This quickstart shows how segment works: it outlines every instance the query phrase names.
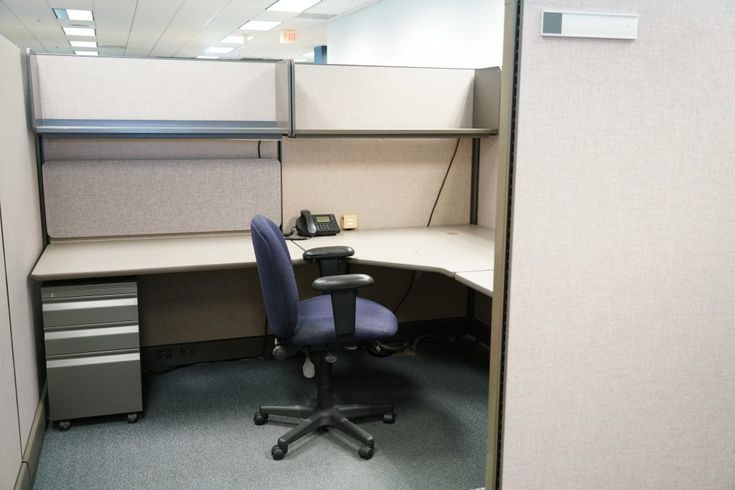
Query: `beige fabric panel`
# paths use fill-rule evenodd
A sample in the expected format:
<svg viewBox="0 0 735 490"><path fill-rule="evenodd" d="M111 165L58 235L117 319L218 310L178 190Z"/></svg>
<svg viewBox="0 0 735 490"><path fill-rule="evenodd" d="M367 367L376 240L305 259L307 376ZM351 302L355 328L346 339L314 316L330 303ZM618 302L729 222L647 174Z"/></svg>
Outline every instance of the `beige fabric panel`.
<svg viewBox="0 0 735 490"><path fill-rule="evenodd" d="M24 77L25 71L24 56L18 48L0 37L0 125L0 207L2 218L7 284L13 345L13 355L15 367L21 441L24 445L30 432L40 395L39 377L44 377L38 370L37 335L40 331L34 323L34 312L32 286L28 278L31 271L42 250L42 238L34 137L29 129L24 94Z"/></svg>
<svg viewBox="0 0 735 490"><path fill-rule="evenodd" d="M277 147L274 141L257 141L233 139L108 139L99 138L79 139L45 137L43 141L43 153L45 161L72 160L133 160L148 159L152 160L165 159L233 159L258 158L258 148L259 142L261 158L277 159Z"/></svg>
<svg viewBox="0 0 735 490"><path fill-rule="evenodd" d="M467 128L472 127L473 105L474 70L360 66L320 65L296 64L295 69L295 130L314 129L426 129Z"/></svg>
<svg viewBox="0 0 735 490"><path fill-rule="evenodd" d="M269 159L211 160L106 160L46 161L43 166L45 203L48 234L53 238L71 238L231 231L249 230L249 221L256 213L264 214L279 223L281 215L280 162Z"/></svg>
<svg viewBox="0 0 735 490"><path fill-rule="evenodd" d="M175 59L153 59L86 57L42 55L36 57L38 65L38 79L33 82L39 86L41 119L153 120L218 121L276 121L275 80L276 65L272 63L225 62Z"/></svg>
<svg viewBox="0 0 735 490"><path fill-rule="evenodd" d="M345 213L357 213L360 229L414 226L426 226L435 200L453 153L456 139L300 139L283 140L283 197L284 227L293 227L301 209L309 209L313 212L330 212L338 217ZM432 225L469 223L471 140L462 140L432 220Z"/></svg>
<svg viewBox="0 0 735 490"><path fill-rule="evenodd" d="M524 1L520 74L517 151L512 237L502 482L505 489L593 488L730 489L735 487L735 336L732 329L735 316L735 164L735 72L733 34L735 11L731 2L708 2L649 0L556 1L555 10L635 13L640 15L639 38L633 41L541 38L541 13L548 1Z"/></svg>
<svg viewBox="0 0 735 490"><path fill-rule="evenodd" d="M486 138L481 139L480 154L480 163L478 201L478 224L487 227L495 229L496 220L497 198L497 184L498 160L499 136L491 136Z"/></svg>
<svg viewBox="0 0 735 490"><path fill-rule="evenodd" d="M2 248L0 246L0 411L3 415L0 419L0 488L13 488L18 470L21 463L22 448L18 432L18 419L17 398L15 382L15 371L13 361L13 351L6 283L5 259ZM0 221L0 245L3 241L2 225ZM0 50L5 49L2 45L5 40L0 38Z"/></svg>

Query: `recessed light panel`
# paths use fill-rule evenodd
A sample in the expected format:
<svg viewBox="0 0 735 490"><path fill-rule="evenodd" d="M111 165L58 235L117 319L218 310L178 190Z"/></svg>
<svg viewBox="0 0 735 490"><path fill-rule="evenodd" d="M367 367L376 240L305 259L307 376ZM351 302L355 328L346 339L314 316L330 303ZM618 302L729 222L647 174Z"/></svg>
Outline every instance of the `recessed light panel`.
<svg viewBox="0 0 735 490"><path fill-rule="evenodd" d="M219 56L218 56L201 55L197 56L197 59L219 59Z"/></svg>
<svg viewBox="0 0 735 490"><path fill-rule="evenodd" d="M275 21L263 21L251 20L239 28L242 30L268 31L281 24L281 22Z"/></svg>
<svg viewBox="0 0 735 490"><path fill-rule="evenodd" d="M211 47L206 50L207 53L224 54L228 53L234 49L235 48L229 47L225 47L213 46L215 47Z"/></svg>
<svg viewBox="0 0 735 490"><path fill-rule="evenodd" d="M69 20L82 21L94 21L92 10L86 10L66 9L67 17L68 15Z"/></svg>
<svg viewBox="0 0 735 490"><path fill-rule="evenodd" d="M75 55L84 56L98 56L98 52L96 51L83 51L75 50Z"/></svg>
<svg viewBox="0 0 735 490"><path fill-rule="evenodd" d="M96 48L98 47L96 41L80 41L70 40L69 42L72 47L83 48Z"/></svg>
<svg viewBox="0 0 735 490"><path fill-rule="evenodd" d="M322 0L280 0L266 9L270 11L281 12L288 12L299 13L304 11L315 5Z"/></svg>
<svg viewBox="0 0 735 490"><path fill-rule="evenodd" d="M69 36L95 37L95 29L93 28L66 27L63 27L64 33Z"/></svg>
<svg viewBox="0 0 735 490"><path fill-rule="evenodd" d="M241 45L245 42L243 36L232 35L224 38L220 41L220 44L234 44Z"/></svg>

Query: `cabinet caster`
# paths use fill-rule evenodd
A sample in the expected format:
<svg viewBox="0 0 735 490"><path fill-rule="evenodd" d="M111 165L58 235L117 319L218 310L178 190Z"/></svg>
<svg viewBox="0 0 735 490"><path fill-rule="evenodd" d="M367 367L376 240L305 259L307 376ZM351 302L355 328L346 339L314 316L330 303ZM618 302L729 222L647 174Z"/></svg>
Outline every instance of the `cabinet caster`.
<svg viewBox="0 0 735 490"><path fill-rule="evenodd" d="M64 431L65 431L69 430L71 425L70 422L71 421L66 420L64 421L60 421L58 422L58 426L59 430Z"/></svg>
<svg viewBox="0 0 735 490"><path fill-rule="evenodd" d="M258 411L257 411L254 416L253 418L255 425L263 425L267 422L268 418L268 414L263 414Z"/></svg>
<svg viewBox="0 0 735 490"><path fill-rule="evenodd" d="M392 424L396 421L396 416L395 412L390 411L392 412L385 412L383 415L383 422L387 424Z"/></svg>
<svg viewBox="0 0 735 490"><path fill-rule="evenodd" d="M127 415L127 420L129 424L136 423L139 419L139 414L137 413L131 413Z"/></svg>
<svg viewBox="0 0 735 490"><path fill-rule="evenodd" d="M360 457L366 460L368 460L372 458L374 453L374 448L370 446L364 445L358 449L358 453Z"/></svg>
<svg viewBox="0 0 735 490"><path fill-rule="evenodd" d="M283 459L287 452L287 448L283 448L278 445L274 445L271 451L271 454L274 460L279 460Z"/></svg>

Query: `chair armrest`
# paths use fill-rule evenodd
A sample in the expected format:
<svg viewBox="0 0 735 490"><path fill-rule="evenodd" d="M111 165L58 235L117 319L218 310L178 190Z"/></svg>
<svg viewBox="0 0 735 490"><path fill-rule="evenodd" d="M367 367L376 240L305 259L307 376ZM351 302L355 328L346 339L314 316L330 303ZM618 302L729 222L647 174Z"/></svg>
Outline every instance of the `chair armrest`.
<svg viewBox="0 0 735 490"><path fill-rule="evenodd" d="M335 258L345 258L354 255L354 249L346 246L330 246L326 247L319 247L307 250L303 254L303 259L306 261L310 261Z"/></svg>
<svg viewBox="0 0 735 490"><path fill-rule="evenodd" d="M330 292L336 337L339 343L354 342L354 335L356 320L356 308L357 292L359 288L372 285L374 281L371 276L364 274L344 274L346 275L326 276L313 280L312 287L318 290Z"/></svg>
<svg viewBox="0 0 735 490"><path fill-rule="evenodd" d="M371 276L364 274L343 274L345 275L326 276L315 279L312 284L313 288L320 291L332 291L355 290L359 288L372 285L375 282Z"/></svg>

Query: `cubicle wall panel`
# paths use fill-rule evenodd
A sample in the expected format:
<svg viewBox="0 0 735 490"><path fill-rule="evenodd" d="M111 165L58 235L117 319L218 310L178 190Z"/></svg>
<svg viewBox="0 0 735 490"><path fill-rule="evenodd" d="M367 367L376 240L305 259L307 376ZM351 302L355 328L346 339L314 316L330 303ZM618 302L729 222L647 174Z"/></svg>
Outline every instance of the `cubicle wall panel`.
<svg viewBox="0 0 735 490"><path fill-rule="evenodd" d="M499 136L490 136L481 140L480 153L480 163L478 193L478 225L495 229L496 221L497 197L497 176L499 161L498 163Z"/></svg>
<svg viewBox="0 0 735 490"><path fill-rule="evenodd" d="M0 488L9 489L13 487L21 462L22 448L20 438L17 399L15 380L15 370L13 362L12 341L9 317L9 307L7 299L5 259L2 247L0 247L0 414L3 414L0 418ZM0 219L0 244L3 240L2 223Z"/></svg>
<svg viewBox="0 0 735 490"><path fill-rule="evenodd" d="M36 102L36 120L120 120L223 121L276 121L276 63L219 62L175 59L97 58L39 55L34 57L37 67L38 78L34 80L40 95Z"/></svg>
<svg viewBox="0 0 735 490"><path fill-rule="evenodd" d="M265 327L265 311L256 267L251 268L139 276L138 293L140 308L141 332L141 346L146 347L161 345L257 336L263 335Z"/></svg>
<svg viewBox="0 0 735 490"><path fill-rule="evenodd" d="M217 159L241 159L261 158L277 159L277 144L273 141L259 141L236 139L147 139L124 138L110 139L102 138L82 139L63 137L44 137L43 142L43 154L46 161L73 160L122 160Z"/></svg>
<svg viewBox="0 0 735 490"><path fill-rule="evenodd" d="M474 70L390 67L296 64L295 69L295 130L332 129L342 130L357 129L428 129L471 128L473 123L473 90Z"/></svg>
<svg viewBox="0 0 735 490"><path fill-rule="evenodd" d="M0 137L0 207L4 237L4 248L13 345L13 357L15 368L22 445L26 443L38 404L43 374L39 374L40 359L37 353L41 329L34 326L34 297L29 275L43 248L40 210L36 169L35 140L29 128L25 92L25 58L20 49L0 37Z"/></svg>
<svg viewBox="0 0 735 490"><path fill-rule="evenodd" d="M709 2L704 10L700 1L620 0L558 0L553 6L562 10L640 14L639 36L635 41L540 37L542 12L548 1L523 1L522 34L510 272L506 385L502 464L502 488L667 488L730 489L735 487L735 336L732 328L735 317L735 164L735 67L733 33L735 11L731 2Z"/></svg>
<svg viewBox="0 0 735 490"><path fill-rule="evenodd" d="M360 229L418 226L426 226L456 145L457 139L290 139L283 142L283 207L285 228L293 227L301 209L333 213L338 217L345 213L358 213ZM464 224L469 222L471 141L462 139L432 219L431 225Z"/></svg>
<svg viewBox="0 0 735 490"><path fill-rule="evenodd" d="M72 238L232 231L249 229L249 220L259 212L279 223L281 218L280 163L275 159L212 160L106 160L46 161L43 166L45 203L48 234L53 238Z"/></svg>

